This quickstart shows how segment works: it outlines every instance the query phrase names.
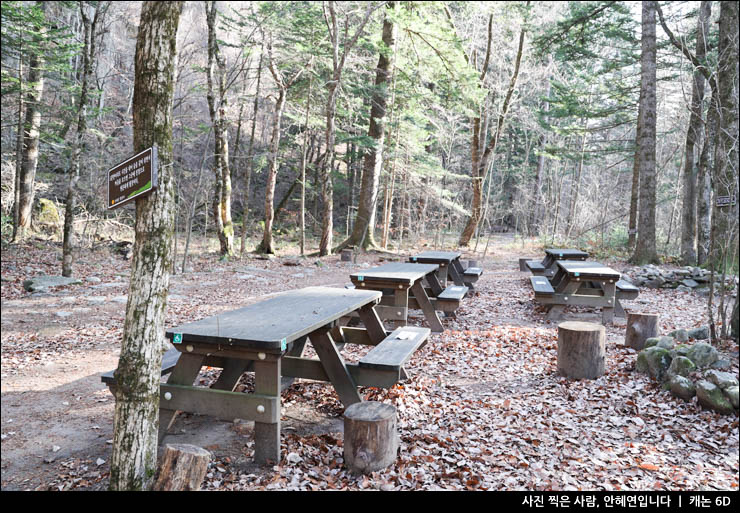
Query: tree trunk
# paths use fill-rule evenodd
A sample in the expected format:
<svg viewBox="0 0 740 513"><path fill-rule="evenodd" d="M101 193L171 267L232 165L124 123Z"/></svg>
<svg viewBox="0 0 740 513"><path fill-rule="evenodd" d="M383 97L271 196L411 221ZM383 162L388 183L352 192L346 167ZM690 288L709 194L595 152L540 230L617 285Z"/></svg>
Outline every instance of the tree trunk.
<svg viewBox="0 0 740 513"><path fill-rule="evenodd" d="M41 117L41 103L44 87L44 57L40 52L36 51L30 54L29 63L29 72L26 82L29 86L26 102L26 118L24 126L23 151L21 157L21 173L19 181L18 206L18 226L16 232L16 241L22 240L26 237L31 225L32 208L34 199L34 189L35 177L38 161ZM42 13L46 11L46 2L37 2Z"/></svg>
<svg viewBox="0 0 740 513"><path fill-rule="evenodd" d="M394 53L396 36L398 30L391 17L386 16L383 23L382 34L382 40L387 51L380 54L376 70L375 85L371 102L370 121L367 135L374 140L373 146L367 150L364 157L361 187L358 203L358 210L352 232L348 238L335 249L340 250L349 246L376 247L374 233L379 182L383 161L383 157L386 115L388 96L387 84L389 80ZM399 3L392 1L385 4L389 12L397 12ZM326 152L333 151L328 147Z"/></svg>
<svg viewBox="0 0 740 513"><path fill-rule="evenodd" d="M637 143L639 166L639 227L635 251L631 258L632 262L639 265L647 263L659 263L656 246L655 225L656 203L656 166L655 162L656 134L656 58L657 54L656 39L656 1L643 1L642 6L642 42L641 65L641 103L643 122Z"/></svg>
<svg viewBox="0 0 740 513"><path fill-rule="evenodd" d="M13 221L13 230L12 239L16 241L19 225L20 189L22 170L22 161L23 147L25 128L24 124L23 77L23 62L22 49L19 49L18 66L18 86L19 90L18 99L18 123L16 137L16 156L14 186Z"/></svg>
<svg viewBox="0 0 740 513"><path fill-rule="evenodd" d="M269 254L273 254L274 250L272 246L272 227L274 219L274 198L278 167L278 155L280 139L280 130L281 120L286 100L287 91L283 86L279 86L279 91L275 106L274 122L269 155L269 164L265 194L265 218L263 238L257 249L258 253Z"/></svg>
<svg viewBox="0 0 740 513"><path fill-rule="evenodd" d="M703 131L702 106L704 97L705 81L704 75L699 69L695 69L693 75L689 126L687 132L684 153L683 195L682 218L681 254L681 264L686 265L696 265L697 257L696 245L697 241L697 173L695 153L695 147L700 142ZM709 19L711 3L707 1L702 1L697 26L696 59L704 61L706 54L706 39L709 29Z"/></svg>
<svg viewBox="0 0 740 513"><path fill-rule="evenodd" d="M253 151L260 92L261 77L261 73L263 65L264 45L261 49L259 62L257 72L257 77L256 90L253 108L253 115L250 138L247 157L247 166L245 174L244 207L244 212L243 214L240 253L240 257L244 254L246 247L247 229L250 188L251 177L254 165L254 160Z"/></svg>
<svg viewBox="0 0 740 513"><path fill-rule="evenodd" d="M542 184L545 171L546 158L545 154L547 142L547 132L543 131L539 141L540 153L538 157L538 162L534 184L534 188L530 205L530 210L529 227L530 233L541 234L541 227L543 220L543 212L545 207L542 192ZM546 116L549 111L550 104L549 99L551 92L551 77L547 76L545 94L546 99L542 108ZM550 54L549 59L550 66L552 64L552 57Z"/></svg>
<svg viewBox="0 0 740 513"><path fill-rule="evenodd" d="M305 256L305 222L306 178L307 157L308 147L308 141L310 130L309 125L311 102L311 94L312 78L310 76L307 97L307 104L306 109L304 141L302 151L300 178L301 187L300 206L300 254Z"/></svg>
<svg viewBox="0 0 740 513"><path fill-rule="evenodd" d="M182 2L149 2L143 2L135 53L135 81L133 123L135 153L156 144L159 158L158 187L155 193L136 199L135 243L121 351L116 377L113 447L111 457L110 486L111 490L141 490L149 488L157 467L157 452L159 389L162 353L165 345L164 327L171 264L174 217L172 141L172 109L176 60L176 39Z"/></svg>
<svg viewBox="0 0 740 513"><path fill-rule="evenodd" d="M208 92L207 97L210 115L213 126L215 151L214 160L214 171L216 182L213 210L217 228L220 245L220 253L222 257L229 257L233 252L233 239L234 231L231 213L231 193L232 189L229 162L228 133L226 121L227 100L225 78L226 72L224 59L219 48L216 29L216 21L218 13L215 1L209 1L205 3L208 31L208 66L207 70L208 86ZM215 80L218 88L218 97L216 99Z"/></svg>

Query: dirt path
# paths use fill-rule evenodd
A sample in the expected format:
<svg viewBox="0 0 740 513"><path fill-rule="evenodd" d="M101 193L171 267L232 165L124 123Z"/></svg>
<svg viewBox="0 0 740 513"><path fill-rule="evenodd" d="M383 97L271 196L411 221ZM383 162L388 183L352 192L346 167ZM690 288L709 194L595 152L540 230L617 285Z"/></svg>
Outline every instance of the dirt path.
<svg viewBox="0 0 740 513"><path fill-rule="evenodd" d="M60 287L44 293L28 294L20 283L31 274L55 274L57 249L43 246L4 252L2 266L2 490L101 489L106 487L113 426L113 397L100 380L100 374L116 367L125 308L128 262L105 252L92 255L78 265L79 275L86 278L83 285ZM194 273L173 275L166 324L170 326L241 306L267 294L310 285L340 286L349 282L348 274L357 268L377 265L383 257L376 255L362 255L357 263L344 263L336 256L323 259L307 258L298 265L296 259L250 260L221 263L212 255L193 259ZM532 303L524 273L516 272L518 256L537 255L541 251L518 243L503 235L495 240L485 260L477 257L484 270L477 296L463 305L456 320L445 319L446 333L434 337L441 347L474 333L490 334L503 329L514 333L520 326L551 342L555 328ZM212 450L215 462L208 481L212 489L235 483L238 475L243 489L263 488L283 475L251 464L251 424L247 422L222 422L200 416L180 415L166 441L194 443ZM324 384L300 384L284 392L282 427L289 465L309 457L311 440L324 440L330 447L342 444L336 435L342 431L341 406ZM498 362L510 366L510 379L495 380L452 366L435 364L418 370L427 377L477 398L504 395L523 388L542 386L542 375L534 379L517 377L522 366L538 365L547 370L547 359L540 362ZM694 326L702 320L702 300L692 299L679 317L665 315L663 330ZM639 300L666 309L677 307L664 292L645 292ZM607 329L610 345L622 343L624 319ZM587 312L572 312L571 318L599 321L599 315ZM200 377L204 385L214 378L214 372L206 369ZM333 482L324 477L322 487ZM493 362L500 358L489 351ZM247 379L240 386L250 387ZM338 464L327 462L329 469Z"/></svg>

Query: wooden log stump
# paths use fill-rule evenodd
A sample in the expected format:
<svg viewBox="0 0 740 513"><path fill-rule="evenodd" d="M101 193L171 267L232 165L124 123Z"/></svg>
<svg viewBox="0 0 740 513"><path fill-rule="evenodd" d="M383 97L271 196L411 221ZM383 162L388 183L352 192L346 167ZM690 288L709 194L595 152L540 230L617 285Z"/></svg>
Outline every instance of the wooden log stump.
<svg viewBox="0 0 740 513"><path fill-rule="evenodd" d="M470 268L474 268L478 267L478 263L477 260L468 260L468 269Z"/></svg>
<svg viewBox="0 0 740 513"><path fill-rule="evenodd" d="M562 323L558 326L558 338L557 369L560 374L575 379L593 379L605 374L605 347L606 335L604 326L592 323L570 321Z"/></svg>
<svg viewBox="0 0 740 513"><path fill-rule="evenodd" d="M395 461L399 444L397 431L396 408L389 404L371 401L366 401L353 404L346 409L344 415L344 462L348 469L354 473L367 474L387 467Z"/></svg>
<svg viewBox="0 0 740 513"><path fill-rule="evenodd" d="M353 250L351 249L343 249L341 252L341 261L345 261L350 262L352 261L353 254Z"/></svg>
<svg viewBox="0 0 740 513"><path fill-rule="evenodd" d="M648 338L654 337L658 336L658 328L659 314L627 313L627 324L625 336L625 346L639 351L644 349L645 343Z"/></svg>
<svg viewBox="0 0 740 513"><path fill-rule="evenodd" d="M167 444L159 468L158 475L152 489L156 491L195 491L199 490L205 476L211 456L208 451L197 446L186 444Z"/></svg>
<svg viewBox="0 0 740 513"><path fill-rule="evenodd" d="M528 258L519 258L519 270L523 272L527 272L529 270L527 266L526 267L526 262L530 259Z"/></svg>

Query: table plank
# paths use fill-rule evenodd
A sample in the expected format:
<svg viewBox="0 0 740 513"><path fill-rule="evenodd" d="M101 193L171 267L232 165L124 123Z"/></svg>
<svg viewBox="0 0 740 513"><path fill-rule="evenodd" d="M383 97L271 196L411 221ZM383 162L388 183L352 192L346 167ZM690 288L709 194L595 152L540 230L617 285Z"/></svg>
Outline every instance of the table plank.
<svg viewBox="0 0 740 513"><path fill-rule="evenodd" d="M394 282L402 283L410 285L414 282L431 273L438 269L438 265L434 264L400 263L391 263L353 273L349 276L353 282L375 281Z"/></svg>
<svg viewBox="0 0 740 513"><path fill-rule="evenodd" d="M172 328L166 331L166 337L175 344L175 334L180 335L181 343L194 342L235 345L268 351L283 351L287 344L327 324L368 304L377 303L383 294L379 291L321 287L309 287L279 294L263 301L238 309Z"/></svg>
<svg viewBox="0 0 740 513"><path fill-rule="evenodd" d="M462 254L457 252L429 251L425 251L410 257L409 260L413 262L424 263L439 263L443 262L448 264L453 261L460 258Z"/></svg>
<svg viewBox="0 0 740 513"><path fill-rule="evenodd" d="M545 248L545 253L557 259L584 259L589 257L589 253L577 249L565 248Z"/></svg>
<svg viewBox="0 0 740 513"><path fill-rule="evenodd" d="M562 260L558 260L557 265L571 276L583 278L591 278L596 279L600 278L607 279L614 279L619 280L621 277L621 273L602 264L597 262L583 262Z"/></svg>

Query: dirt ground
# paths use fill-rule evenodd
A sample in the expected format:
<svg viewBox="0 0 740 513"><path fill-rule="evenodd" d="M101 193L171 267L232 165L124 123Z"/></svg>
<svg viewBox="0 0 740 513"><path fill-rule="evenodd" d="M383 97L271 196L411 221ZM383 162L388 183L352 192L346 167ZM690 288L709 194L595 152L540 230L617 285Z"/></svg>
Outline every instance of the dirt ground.
<svg viewBox="0 0 740 513"><path fill-rule="evenodd" d="M79 257L75 274L83 279L83 284L57 287L41 293L27 293L21 282L37 274L59 275L59 246L38 241L22 247L12 247L2 252L2 490L94 490L106 488L113 433L113 398L99 376L117 366L128 284L129 261L105 249ZM341 262L339 256L298 260L292 256L263 261L253 256L221 263L214 254L202 253L191 259L192 272L172 276L166 325L172 326L248 304L267 294L312 285L341 286L349 282L348 275L356 269L376 265L391 256L379 254L360 255L355 263ZM486 258L470 253L463 258L475 258L485 270L476 295L455 319L442 319L454 335L473 329L490 330L502 325L554 330L556 324L546 320L532 304L532 294L525 286L526 273L518 273L517 257L541 255L541 250L502 235L493 242ZM224 422L201 416L180 414L164 442L193 443L212 451L215 462L209 478L213 490L223 485L220 475L235 475L264 483L275 470L256 467L251 461L251 423L242 421ZM342 431L341 405L324 385L306 384L288 389L282 396L282 432L289 446L285 451L290 457L293 444L319 437L332 442ZM640 297L661 309L662 331L701 324L703 298L690 298L681 303L668 294L648 292ZM491 395L490 381L451 376L451 384ZM623 341L625 320L618 318L607 330L611 345ZM569 318L599 321L599 315L583 311L569 313ZM213 379L213 371L205 368L199 380L206 385ZM727 351L734 357L733 368L737 369L736 345ZM610 261L620 271L627 266ZM516 289L517 298L505 292ZM250 387L246 379L241 388Z"/></svg>

